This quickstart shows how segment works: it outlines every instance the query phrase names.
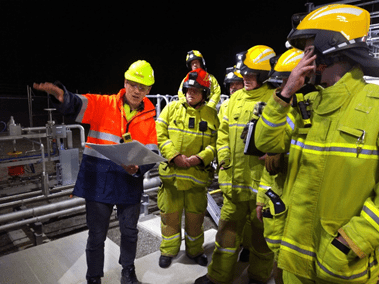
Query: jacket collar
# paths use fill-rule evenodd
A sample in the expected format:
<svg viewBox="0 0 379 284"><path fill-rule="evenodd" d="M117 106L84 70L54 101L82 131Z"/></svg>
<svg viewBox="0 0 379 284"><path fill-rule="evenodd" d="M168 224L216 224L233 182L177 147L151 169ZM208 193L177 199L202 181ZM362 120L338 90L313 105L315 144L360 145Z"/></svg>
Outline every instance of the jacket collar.
<svg viewBox="0 0 379 284"><path fill-rule="evenodd" d="M266 94L267 94L268 90L272 88L270 84L266 83L264 83L261 87L248 91L243 88L242 90L251 98L255 100L259 100L260 98Z"/></svg>
<svg viewBox="0 0 379 284"><path fill-rule="evenodd" d="M313 108L315 113L322 115L332 112L340 108L347 100L360 91L364 87L365 83L362 70L356 66L349 71L337 82L332 86L321 90L313 103Z"/></svg>
<svg viewBox="0 0 379 284"><path fill-rule="evenodd" d="M142 101L139 109L137 110L140 112L146 112L150 111L155 110L155 107L147 97L145 96ZM124 98L126 91L124 87L123 89L121 89L117 95L117 103L120 110L120 112L123 108L124 102Z"/></svg>

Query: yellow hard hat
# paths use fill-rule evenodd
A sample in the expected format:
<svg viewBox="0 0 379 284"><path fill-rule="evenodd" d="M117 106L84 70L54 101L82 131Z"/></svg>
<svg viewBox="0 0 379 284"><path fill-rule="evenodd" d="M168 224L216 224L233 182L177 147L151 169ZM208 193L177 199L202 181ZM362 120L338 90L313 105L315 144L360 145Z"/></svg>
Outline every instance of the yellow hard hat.
<svg viewBox="0 0 379 284"><path fill-rule="evenodd" d="M270 59L276 55L273 49L267 46L263 45L256 45L249 49L246 53L243 59L240 69L242 76L249 74L249 73L258 75L258 80L262 81L266 80L269 72L271 70Z"/></svg>
<svg viewBox="0 0 379 284"><path fill-rule="evenodd" d="M275 85L278 84L282 84L283 80L283 78L288 78L293 69L295 68L303 57L304 53L300 50L295 48L291 48L285 52L277 58L272 63L272 68L268 76L269 76L269 79L267 80Z"/></svg>
<svg viewBox="0 0 379 284"><path fill-rule="evenodd" d="M197 50L191 50L187 52L186 61L186 65L188 69L192 69L191 68L190 62L196 59L200 60L201 65L202 63L202 67L205 71L206 69L206 65L205 60L202 54Z"/></svg>
<svg viewBox="0 0 379 284"><path fill-rule="evenodd" d="M295 48L292 48L283 53L279 58L276 63L273 69L274 73L272 75L276 76L275 75L284 77L288 77L293 69L295 68L303 57L304 53L300 50Z"/></svg>
<svg viewBox="0 0 379 284"><path fill-rule="evenodd" d="M241 74L240 75L240 70L236 69L236 66L232 67L230 67L226 68L226 74L224 80L224 84L225 86L233 82L243 82L243 78Z"/></svg>
<svg viewBox="0 0 379 284"><path fill-rule="evenodd" d="M304 51L306 39L310 38L314 38L314 45L317 51L324 55L336 52L337 51L357 47L367 47L366 40L370 24L370 16L369 12L361 8L355 6L343 4L332 4L317 9L307 15L300 23L297 27L293 29L288 36L288 40L291 45Z"/></svg>
<svg viewBox="0 0 379 284"><path fill-rule="evenodd" d="M148 86L152 86L153 85L155 81L154 76L154 72L150 64L144 60L138 60L130 65L129 69L125 72L125 79L138 83Z"/></svg>

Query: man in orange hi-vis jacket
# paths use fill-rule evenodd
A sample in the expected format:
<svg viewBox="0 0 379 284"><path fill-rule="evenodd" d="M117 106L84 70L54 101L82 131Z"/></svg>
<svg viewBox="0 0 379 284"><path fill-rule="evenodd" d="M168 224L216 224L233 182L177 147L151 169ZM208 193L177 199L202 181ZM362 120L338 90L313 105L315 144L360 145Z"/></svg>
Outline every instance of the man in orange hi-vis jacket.
<svg viewBox="0 0 379 284"><path fill-rule="evenodd" d="M86 199L87 225L89 229L89 234L86 248L87 266L88 267L86 276L88 283L100 283L103 275L104 259L104 244L108 229L110 216L113 210L113 206L117 204L117 213L120 224L121 242L119 263L123 266L121 284L139 283L135 274L134 259L135 259L138 233L137 225L140 209L140 202L143 189L143 175L155 165L138 165L119 166L91 148L85 147L82 162L73 194ZM80 95L69 92L63 85L50 83L34 84L33 88L52 94L51 98L55 107L65 115L75 118L76 122L90 124L87 142L99 144L115 144L122 143L122 135L129 132L133 140L137 140L153 151L158 151L155 124L155 107L146 96L154 83L154 73L150 64L142 60L133 63L125 73L124 88L120 90L118 94L108 96L88 94Z"/></svg>

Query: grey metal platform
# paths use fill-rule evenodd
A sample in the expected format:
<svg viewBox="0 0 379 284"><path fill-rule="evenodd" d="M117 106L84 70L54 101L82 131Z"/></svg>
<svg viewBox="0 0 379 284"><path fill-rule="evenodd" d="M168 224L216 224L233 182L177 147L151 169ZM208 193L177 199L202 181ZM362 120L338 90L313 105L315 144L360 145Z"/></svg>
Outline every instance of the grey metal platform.
<svg viewBox="0 0 379 284"><path fill-rule="evenodd" d="M11 254L0 257L0 284L20 284L24 283L35 284L52 284L56 283L69 284L82 284L86 283L85 277L86 269L85 248L88 231L84 231L67 237ZM178 283L185 284L194 283L195 279L207 273L207 268L197 265L191 260L186 257L183 245L183 241L180 253L173 261L172 265L168 269L163 269L158 266L158 261L160 254L159 250L135 260L137 278L142 283L153 283L166 284ZM105 246L105 259L104 276L101 283L115 284L120 282L121 267L118 263L119 253L119 246L107 238ZM155 217L139 223L139 230L148 230L157 236L160 236L160 217ZM205 251L210 261L214 248L214 243L216 230L210 229L205 232L205 240L204 245ZM241 275L233 282L239 284L248 283L246 269L247 265L238 263L238 268L237 275ZM270 280L270 284L275 282Z"/></svg>

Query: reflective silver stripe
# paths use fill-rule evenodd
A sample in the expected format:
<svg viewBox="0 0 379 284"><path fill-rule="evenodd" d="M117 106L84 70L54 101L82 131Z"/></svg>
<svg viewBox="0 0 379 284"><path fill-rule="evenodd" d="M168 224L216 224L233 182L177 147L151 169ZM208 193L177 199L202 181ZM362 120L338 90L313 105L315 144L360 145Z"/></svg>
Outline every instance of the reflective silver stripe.
<svg viewBox="0 0 379 284"><path fill-rule="evenodd" d="M276 124L269 121L263 116L261 116L262 119L264 123L271 127L280 127L286 124L287 123L286 121L281 123Z"/></svg>
<svg viewBox="0 0 379 284"><path fill-rule="evenodd" d="M235 248L233 251L233 249L229 249L218 247L217 250L223 252L235 253L236 252Z"/></svg>
<svg viewBox="0 0 379 284"><path fill-rule="evenodd" d="M120 140L122 137L115 135L103 132L96 131L94 130L90 130L88 134L88 137L90 137L94 138L108 141L118 143L120 143Z"/></svg>
<svg viewBox="0 0 379 284"><path fill-rule="evenodd" d="M213 147L212 147L208 145L205 149L208 149L212 151L215 156L216 154L216 153Z"/></svg>
<svg viewBox="0 0 379 284"><path fill-rule="evenodd" d="M101 154L95 150L91 148L85 147L85 150L84 148L83 154L94 157L103 159L108 160L109 160L109 159Z"/></svg>
<svg viewBox="0 0 379 284"><path fill-rule="evenodd" d="M244 189L242 188L248 189L256 193L259 191L250 186L240 185L235 185L231 183L219 183L219 186L231 186L233 188L239 188Z"/></svg>
<svg viewBox="0 0 379 284"><path fill-rule="evenodd" d="M155 144L146 144L145 147L152 151L158 151L158 146Z"/></svg>
<svg viewBox="0 0 379 284"><path fill-rule="evenodd" d="M82 103L82 107L80 111L75 120L77 122L81 123L83 119L84 115L85 112L88 106L88 100L85 96L77 94L75 94L77 97L81 99Z"/></svg>
<svg viewBox="0 0 379 284"><path fill-rule="evenodd" d="M212 135L201 132L194 132L186 130L184 130L176 128L169 127L168 130L171 131L176 131L190 134L194 135L203 136L203 135L208 137L212 137L210 136Z"/></svg>
<svg viewBox="0 0 379 284"><path fill-rule="evenodd" d="M202 233L200 236L196 237L192 237L187 234L187 232L185 232L185 236L186 236L188 240L193 241L195 241L199 239L202 235Z"/></svg>
<svg viewBox="0 0 379 284"><path fill-rule="evenodd" d="M162 149L164 149L162 148L169 144L172 144L172 142L173 141L169 140L167 141L159 147Z"/></svg>
<svg viewBox="0 0 379 284"><path fill-rule="evenodd" d="M304 143L296 140L291 140L291 145L297 146L301 146L299 147L304 148Z"/></svg>
<svg viewBox="0 0 379 284"><path fill-rule="evenodd" d="M157 122L161 122L165 124L166 125L168 125L168 123L162 119L160 117L159 119L158 117Z"/></svg>
<svg viewBox="0 0 379 284"><path fill-rule="evenodd" d="M172 237L166 237L162 235L162 238L167 241L167 240L171 240L175 239L180 238L180 234L178 234Z"/></svg>
<svg viewBox="0 0 379 284"><path fill-rule="evenodd" d="M266 238L267 241L271 243L276 244L281 243L281 245L287 247L305 255L313 257L316 257L316 253L303 249L300 248L296 246L282 240L274 240L268 239ZM328 274L338 278L345 279L355 279L363 276L368 273L366 269L362 272L354 275L348 276L338 275L330 271L317 260L317 264L322 270Z"/></svg>
<svg viewBox="0 0 379 284"><path fill-rule="evenodd" d="M305 255L311 256L312 257L316 257L316 253L303 249L300 248L294 245L289 243L282 240L281 243L281 245L289 248Z"/></svg>
<svg viewBox="0 0 379 284"><path fill-rule="evenodd" d="M286 119L287 123L288 125L289 123L289 125L293 131L295 127L295 126L294 122L291 120L289 116L288 115Z"/></svg>
<svg viewBox="0 0 379 284"><path fill-rule="evenodd" d="M228 121L230 120L225 116L223 116L223 120Z"/></svg>
<svg viewBox="0 0 379 284"><path fill-rule="evenodd" d="M171 174L173 175L167 175L161 176L165 178L170 178L174 177L179 178L189 179L197 183L204 185L207 183L202 181L201 181L191 176L181 175L175 174Z"/></svg>
<svg viewBox="0 0 379 284"><path fill-rule="evenodd" d="M363 206L363 211L369 216L379 225L379 218L378 216L374 214L375 213L368 208L369 207Z"/></svg>
<svg viewBox="0 0 379 284"><path fill-rule="evenodd" d="M219 152L225 149L229 149L230 151L230 147L228 146L224 146L220 148L216 151Z"/></svg>
<svg viewBox="0 0 379 284"><path fill-rule="evenodd" d="M229 124L229 127L243 127L243 128L247 125L245 124L240 124L237 123L233 124Z"/></svg>
<svg viewBox="0 0 379 284"><path fill-rule="evenodd" d="M259 187L263 189L266 189L267 190L271 188L271 186L267 186L260 184Z"/></svg>
<svg viewBox="0 0 379 284"><path fill-rule="evenodd" d="M319 146L315 146L307 145L302 142L295 140L291 140L291 145L298 146L304 149L322 152L330 152L351 153L357 153L357 149L356 147L352 148L347 147L327 146L323 147ZM375 156L379 155L379 151L377 150L362 149L360 153L360 154L371 155Z"/></svg>
<svg viewBox="0 0 379 284"><path fill-rule="evenodd" d="M265 238L266 242L273 244L280 244L281 242L281 240L274 240L269 238Z"/></svg>
<svg viewBox="0 0 379 284"><path fill-rule="evenodd" d="M332 276L343 279L347 279L350 280L359 278L366 275L367 274L367 270L365 270L360 273L349 276L347 276L336 274L334 273L329 270L324 266L317 260L317 265L326 273Z"/></svg>

